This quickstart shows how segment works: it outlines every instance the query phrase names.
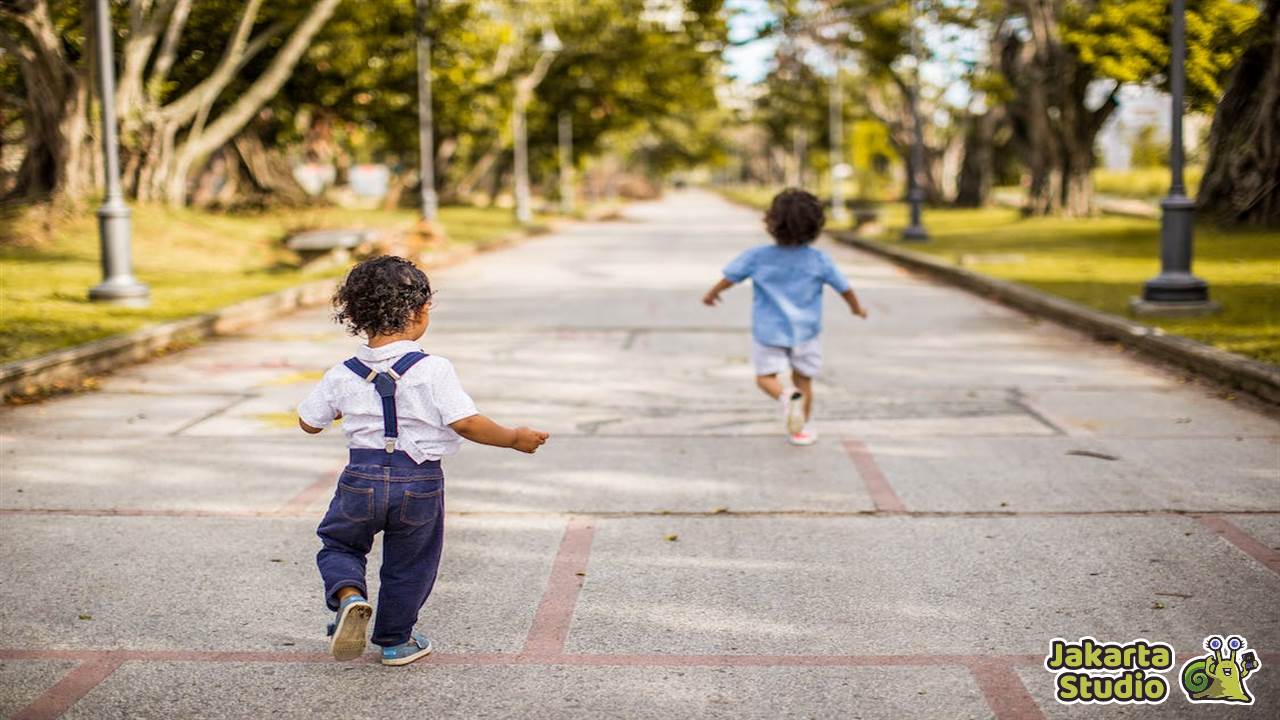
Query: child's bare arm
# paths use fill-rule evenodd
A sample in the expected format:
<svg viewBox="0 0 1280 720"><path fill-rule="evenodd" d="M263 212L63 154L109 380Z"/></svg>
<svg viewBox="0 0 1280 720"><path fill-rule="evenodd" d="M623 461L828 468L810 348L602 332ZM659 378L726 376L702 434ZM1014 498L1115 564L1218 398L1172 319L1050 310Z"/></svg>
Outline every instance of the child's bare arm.
<svg viewBox="0 0 1280 720"><path fill-rule="evenodd" d="M309 434L317 434L323 431L323 428L315 427L307 423L300 418L299 419L299 427L305 432ZM334 419L339 421L342 417L342 412L337 412Z"/></svg>
<svg viewBox="0 0 1280 720"><path fill-rule="evenodd" d="M856 294L851 287L840 295L845 300L853 314L865 319L868 316L866 310L862 307Z"/></svg>
<svg viewBox="0 0 1280 720"><path fill-rule="evenodd" d="M510 448L527 453L534 453L549 437L549 433L524 427L510 428L500 425L484 415L477 414L451 423L450 427L461 436L473 442L492 446Z"/></svg>
<svg viewBox="0 0 1280 720"><path fill-rule="evenodd" d="M734 283L726 278L722 278L705 294L702 300L703 304L710 306L716 305L720 300L720 293L732 287Z"/></svg>

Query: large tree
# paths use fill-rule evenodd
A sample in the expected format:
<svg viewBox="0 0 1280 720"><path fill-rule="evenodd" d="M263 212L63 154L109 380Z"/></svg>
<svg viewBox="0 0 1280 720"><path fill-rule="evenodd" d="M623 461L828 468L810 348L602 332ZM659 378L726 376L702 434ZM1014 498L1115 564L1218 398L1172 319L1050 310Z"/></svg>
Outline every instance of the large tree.
<svg viewBox="0 0 1280 720"><path fill-rule="evenodd" d="M1246 47L1231 75L1224 95L1215 115L1209 139L1209 158L1197 197L1199 210L1223 222L1274 225L1280 225L1280 0L1268 0L1261 17L1246 42Z"/></svg>
<svg viewBox="0 0 1280 720"><path fill-rule="evenodd" d="M1160 0L1010 0L1000 14L997 36L1000 69L1013 92L1007 106L1030 180L1027 210L1033 214L1085 215L1093 211L1093 193L1090 175L1094 165L1094 145L1097 134L1116 108L1119 89L1125 83L1167 82L1170 14L1168 4ZM1228 0L1191 0L1188 4L1187 80L1191 99L1203 107L1211 106L1219 92L1219 82L1238 54L1239 39L1258 15L1251 3Z"/></svg>
<svg viewBox="0 0 1280 720"><path fill-rule="evenodd" d="M118 4L113 24L119 41L115 63L118 75L116 104L120 119L126 187L140 199L162 199L174 205L186 202L191 176L213 152L231 141L281 88L313 38L336 8L340 0L292 1L266 4L261 0L195 2L191 0L132 0L125 6ZM92 3L49 0L16 0L0 5L0 40L21 66L25 102L24 125L27 149L16 191L30 195L82 196L92 185L93 158L90 119L92 36Z"/></svg>

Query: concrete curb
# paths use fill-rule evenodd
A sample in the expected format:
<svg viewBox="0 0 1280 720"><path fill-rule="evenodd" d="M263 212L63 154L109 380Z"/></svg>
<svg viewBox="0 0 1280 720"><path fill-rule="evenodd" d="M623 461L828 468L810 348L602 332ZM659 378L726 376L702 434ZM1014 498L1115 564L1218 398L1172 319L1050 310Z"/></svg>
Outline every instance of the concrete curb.
<svg viewBox="0 0 1280 720"><path fill-rule="evenodd" d="M314 281L243 301L205 314L145 327L129 333L113 336L28 359L0 364L0 400L24 397L37 397L45 393L75 390L84 387L87 380L131 364L142 362L171 350L178 349L210 337L229 334L295 310L329 302L339 282L339 277ZM474 245L465 245L426 253L420 260L424 265L436 269L452 265L478 254L507 247L519 240L552 232L557 225L551 224L510 234Z"/></svg>
<svg viewBox="0 0 1280 720"><path fill-rule="evenodd" d="M1161 360L1193 371L1217 382L1250 394L1267 403L1280 406L1280 367L1254 360L1118 316L1098 311L1026 286L994 278L951 265L934 257L893 247L840 231L828 231L834 239L891 261L906 268L921 272L1001 303L1083 331L1098 339L1115 341Z"/></svg>

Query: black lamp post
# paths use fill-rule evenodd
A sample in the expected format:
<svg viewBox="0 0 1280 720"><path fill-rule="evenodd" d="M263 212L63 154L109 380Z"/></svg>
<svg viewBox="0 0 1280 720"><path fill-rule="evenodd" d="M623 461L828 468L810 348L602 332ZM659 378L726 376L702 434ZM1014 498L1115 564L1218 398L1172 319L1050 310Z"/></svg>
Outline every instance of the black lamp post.
<svg viewBox="0 0 1280 720"><path fill-rule="evenodd" d="M913 139L908 170L908 188L907 199L910 205L910 223L903 231L903 241L922 242L929 240L929 234L922 225L921 216L924 193L918 182L917 176L923 165L923 133L921 119L918 108L918 95L920 83L920 60L915 28L915 0L908 0L909 14L909 33L914 77L907 94L908 105L913 125Z"/></svg>
<svg viewBox="0 0 1280 720"><path fill-rule="evenodd" d="M149 302L149 288L133 277L131 258L131 212L124 202L120 179L117 125L114 106L114 61L110 15L107 0L95 0L95 18L102 115L104 166L106 189L104 201L98 212L101 258L104 280L89 290L90 300L137 307L146 306Z"/></svg>
<svg viewBox="0 0 1280 720"><path fill-rule="evenodd" d="M1141 314L1196 315L1215 311L1220 307L1209 300L1208 283L1192 274L1194 201L1186 196L1184 181L1183 114L1185 75L1185 0L1172 0L1172 13L1170 79L1171 93L1171 139L1170 158L1171 184L1168 196L1161 201L1161 273L1145 283L1141 298L1135 298L1131 304L1134 311Z"/></svg>

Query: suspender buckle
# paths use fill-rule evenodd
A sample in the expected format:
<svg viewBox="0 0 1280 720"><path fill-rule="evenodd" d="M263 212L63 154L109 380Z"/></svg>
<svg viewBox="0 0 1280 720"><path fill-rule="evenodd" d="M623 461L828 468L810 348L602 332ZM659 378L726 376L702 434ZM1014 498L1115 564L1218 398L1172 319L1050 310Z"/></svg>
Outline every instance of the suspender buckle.
<svg viewBox="0 0 1280 720"><path fill-rule="evenodd" d="M384 448L386 453L390 454L395 452L397 439L393 437L385 438Z"/></svg>

